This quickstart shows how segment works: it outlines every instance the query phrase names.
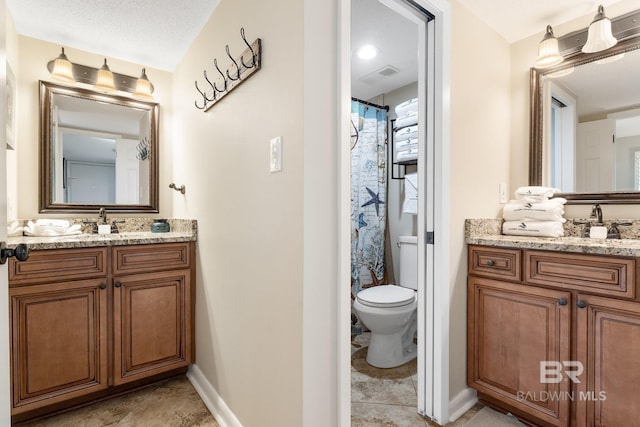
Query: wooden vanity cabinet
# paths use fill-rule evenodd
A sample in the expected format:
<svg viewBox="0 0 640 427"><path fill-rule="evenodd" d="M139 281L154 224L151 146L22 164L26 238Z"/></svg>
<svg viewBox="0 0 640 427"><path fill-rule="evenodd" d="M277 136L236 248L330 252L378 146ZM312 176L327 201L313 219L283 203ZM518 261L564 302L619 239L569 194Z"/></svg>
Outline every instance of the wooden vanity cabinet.
<svg viewBox="0 0 640 427"><path fill-rule="evenodd" d="M188 366L193 359L192 318L192 272L189 268L192 256L186 245L165 244L165 245L143 245L115 248L113 261L114 277L113 315L114 319L114 384L119 385L152 375Z"/></svg>
<svg viewBox="0 0 640 427"><path fill-rule="evenodd" d="M469 251L468 304L468 384L477 390L480 400L514 414L536 425L585 427L602 426L640 426L640 408L636 403L636 391L640 378L640 304L637 300L637 262L635 258L578 254L510 248L499 248L470 245ZM571 380L571 374L581 369L585 369L577 378L579 383ZM515 260L506 265L504 260ZM543 373L541 363L546 365Z"/></svg>
<svg viewBox="0 0 640 427"><path fill-rule="evenodd" d="M504 270L505 264L497 260L504 259L521 260L520 251L489 248L486 251L476 250L470 252L470 272L479 273L479 278L471 274L468 281L468 384L480 393L480 398L490 403L506 403L513 414L526 415L547 425L559 426L566 425L569 418L569 402L546 399L548 395L569 392L568 382L552 383L540 383L540 361L570 360L570 292L522 286L518 284L483 277L495 277L495 273L483 269L495 267L499 273L514 280L519 279L520 265L511 262L508 275Z"/></svg>
<svg viewBox="0 0 640 427"><path fill-rule="evenodd" d="M185 370L193 360L194 251L195 243L188 242L92 248L33 250L28 261L16 262L12 258L9 265L9 285L11 337L12 420L20 421L123 391Z"/></svg>

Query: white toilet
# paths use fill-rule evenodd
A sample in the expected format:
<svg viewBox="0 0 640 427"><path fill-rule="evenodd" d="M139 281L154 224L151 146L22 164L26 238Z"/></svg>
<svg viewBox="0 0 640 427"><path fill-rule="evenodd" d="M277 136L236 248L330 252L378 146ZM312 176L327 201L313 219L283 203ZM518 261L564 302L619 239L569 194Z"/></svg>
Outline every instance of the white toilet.
<svg viewBox="0 0 640 427"><path fill-rule="evenodd" d="M417 327L417 236L399 236L400 264L399 285L387 285L375 286L358 292L352 307L361 321L371 332L371 337L366 360L370 365L381 368L389 368L399 366L417 357L416 346L413 340Z"/></svg>

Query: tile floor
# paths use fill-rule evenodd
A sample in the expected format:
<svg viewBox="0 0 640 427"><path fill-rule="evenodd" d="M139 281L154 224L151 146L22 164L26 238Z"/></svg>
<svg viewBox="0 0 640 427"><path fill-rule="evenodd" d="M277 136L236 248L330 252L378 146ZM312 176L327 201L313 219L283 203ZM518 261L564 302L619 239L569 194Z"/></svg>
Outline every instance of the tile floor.
<svg viewBox="0 0 640 427"><path fill-rule="evenodd" d="M31 427L101 427L105 426L122 427L220 427L199 397L186 377L177 377L134 392L90 405L52 417L20 425ZM379 369L368 365L365 359L370 334L366 332L352 338L352 405L351 427L433 427L437 426L417 414L416 406L417 398L417 366L415 360L399 367L388 369ZM481 409L483 405L477 405L454 423L450 423L445 427L461 427Z"/></svg>
<svg viewBox="0 0 640 427"><path fill-rule="evenodd" d="M351 427L433 427L438 425L423 418L417 414L417 365L415 360L395 368L381 369L368 365L365 359L370 336L369 332L352 337L351 376L351 398L352 402L351 411ZM446 427L461 427L484 406L478 404L453 423L449 423Z"/></svg>
<svg viewBox="0 0 640 427"><path fill-rule="evenodd" d="M32 427L101 427L105 426L122 427L220 427L199 397L189 381L184 377L177 377L128 394L93 404L52 417L20 425Z"/></svg>

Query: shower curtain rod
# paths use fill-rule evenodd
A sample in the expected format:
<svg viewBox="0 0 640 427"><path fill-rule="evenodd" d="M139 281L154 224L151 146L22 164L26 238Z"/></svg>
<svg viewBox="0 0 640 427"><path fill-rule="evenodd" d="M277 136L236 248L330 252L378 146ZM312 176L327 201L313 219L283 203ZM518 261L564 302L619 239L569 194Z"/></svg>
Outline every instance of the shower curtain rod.
<svg viewBox="0 0 640 427"><path fill-rule="evenodd" d="M354 101L370 106L383 110L384 110L388 112L389 110L389 106L382 106L366 101L354 97L350 98Z"/></svg>

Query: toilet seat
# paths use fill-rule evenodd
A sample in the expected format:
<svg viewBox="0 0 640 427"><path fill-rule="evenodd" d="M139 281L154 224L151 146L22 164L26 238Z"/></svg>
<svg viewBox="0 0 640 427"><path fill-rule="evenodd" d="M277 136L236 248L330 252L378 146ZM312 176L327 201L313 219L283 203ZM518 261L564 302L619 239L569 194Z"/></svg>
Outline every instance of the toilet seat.
<svg viewBox="0 0 640 427"><path fill-rule="evenodd" d="M398 307L411 304L415 299L416 292L414 290L395 285L382 285L380 286L376 286L360 291L357 295L357 300L363 305L371 307Z"/></svg>

